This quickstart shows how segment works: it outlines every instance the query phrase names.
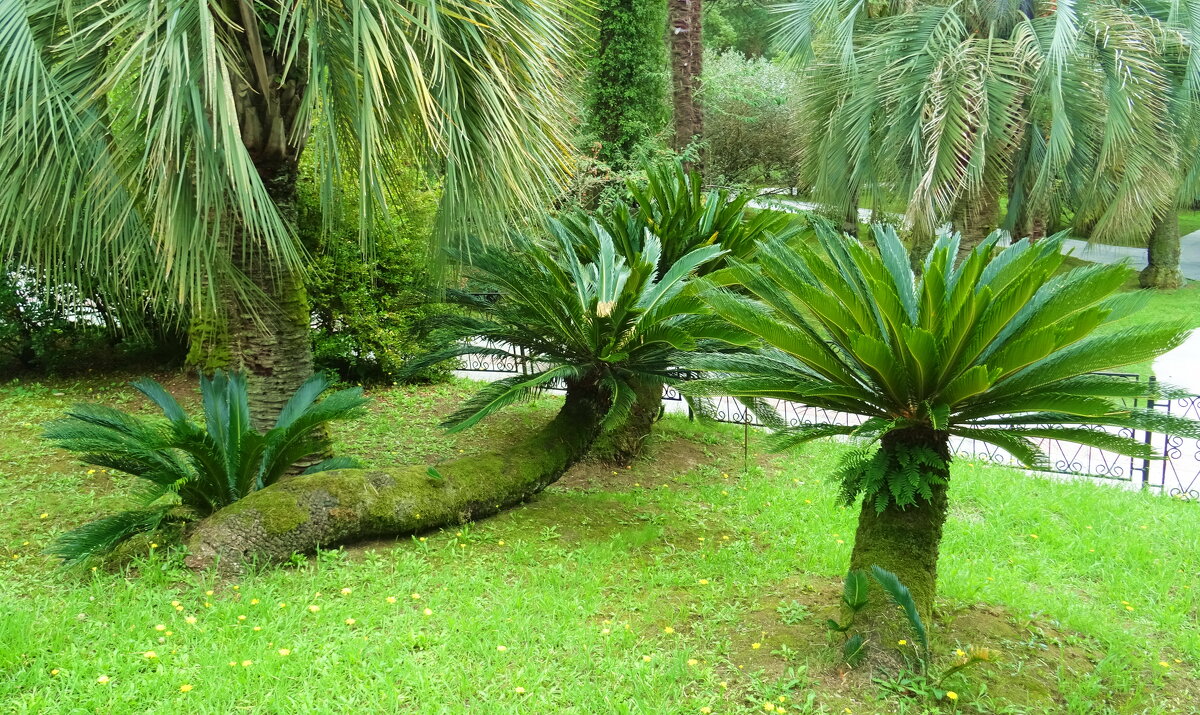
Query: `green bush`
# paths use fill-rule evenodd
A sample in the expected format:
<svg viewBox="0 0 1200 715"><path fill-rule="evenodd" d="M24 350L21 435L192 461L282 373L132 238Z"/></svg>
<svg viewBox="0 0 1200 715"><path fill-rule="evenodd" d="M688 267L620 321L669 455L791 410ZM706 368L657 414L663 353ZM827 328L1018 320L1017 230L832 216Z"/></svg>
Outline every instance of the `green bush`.
<svg viewBox="0 0 1200 715"><path fill-rule="evenodd" d="M447 309L430 303L431 235L438 200L436 191L419 186L419 174L414 171L405 191L389 197L390 215L377 218L370 255L365 257L355 215L356 201L349 197L327 231L324 227L317 185L309 180L300 182L298 228L302 241L314 257L307 283L313 319L313 343L316 368L334 371L346 380L362 383L395 381L408 358L443 346L419 335L419 326ZM433 380L447 376L450 367L440 367L410 375L408 379Z"/></svg>
<svg viewBox="0 0 1200 715"><path fill-rule="evenodd" d="M798 119L801 99L801 76L780 64L762 58L750 59L736 51L717 53L709 51L705 56L702 99L705 107L705 176L710 180L759 186L798 187L800 168L799 154L805 142Z"/></svg>

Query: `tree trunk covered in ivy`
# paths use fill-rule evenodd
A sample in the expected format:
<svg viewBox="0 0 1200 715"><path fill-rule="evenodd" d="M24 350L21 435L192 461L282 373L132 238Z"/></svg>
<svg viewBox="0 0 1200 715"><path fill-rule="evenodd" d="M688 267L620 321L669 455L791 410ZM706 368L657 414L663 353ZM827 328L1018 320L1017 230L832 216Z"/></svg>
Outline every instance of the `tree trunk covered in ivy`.
<svg viewBox="0 0 1200 715"><path fill-rule="evenodd" d="M235 215L230 217L229 249L233 265L247 278L248 286L239 292L224 286L223 294L230 367L247 372L252 422L258 431L269 428L290 396L313 371L309 308L301 277L290 273L278 256L266 251L260 238L247 231ZM234 95L242 140L268 193L289 229L295 227L298 170L305 134L296 132L306 80L303 56L292 63L284 79L285 58L272 54L270 41L257 38L258 29L253 16L243 15L248 30L241 36L242 54L249 59L248 74L233 77Z"/></svg>
<svg viewBox="0 0 1200 715"><path fill-rule="evenodd" d="M1148 266L1139 273L1139 282L1142 288L1167 289L1177 289L1183 285L1184 278L1180 269L1181 246L1178 215L1176 211L1172 210L1156 220L1148 243L1147 252Z"/></svg>
<svg viewBox="0 0 1200 715"><path fill-rule="evenodd" d="M892 454L914 448L927 448L936 453L946 464L931 487L933 499L927 500L918 495L914 504L899 508L892 499L882 512L878 511L872 497L863 498L849 569L870 572L873 565L892 572L911 593L926 629L931 626L936 588L939 547L948 511L949 448L945 433L937 433L927 429L910 429L893 432L884 436L881 449ZM894 669L905 662L900 650L918 648L917 640L904 612L896 607L872 577L869 584L867 605L852 616L851 634L860 634L867 640L866 665L870 668Z"/></svg>
<svg viewBox="0 0 1200 715"><path fill-rule="evenodd" d="M590 121L600 143L598 155L600 159L618 168L626 168L638 146L655 137L667 122L666 89L663 79L667 59L663 31L665 16L665 0L599 0L597 11L598 39L596 56L591 72L589 105Z"/></svg>
<svg viewBox="0 0 1200 715"><path fill-rule="evenodd" d="M682 151L691 143L700 139L703 134L703 112L699 97L703 55L702 34L701 0L668 0L669 14L669 28L673 90L674 128L674 146L677 151Z"/></svg>
<svg viewBox="0 0 1200 715"><path fill-rule="evenodd" d="M556 480L588 451L599 432L599 419L607 410L607 401L597 388L597 382L569 382L565 403L556 417L541 431L502 450L439 464L434 471L424 465L330 471L284 480L251 494L200 523L189 539L187 564L193 568L219 567L225 573L237 573L250 563L266 564L286 561L293 554L367 538L401 536L486 517L535 495Z"/></svg>
<svg viewBox="0 0 1200 715"><path fill-rule="evenodd" d="M618 465L627 465L640 455L656 421L662 412L662 386L657 383L637 383L636 388L637 398L625 423L619 427L600 435L591 451L592 456Z"/></svg>

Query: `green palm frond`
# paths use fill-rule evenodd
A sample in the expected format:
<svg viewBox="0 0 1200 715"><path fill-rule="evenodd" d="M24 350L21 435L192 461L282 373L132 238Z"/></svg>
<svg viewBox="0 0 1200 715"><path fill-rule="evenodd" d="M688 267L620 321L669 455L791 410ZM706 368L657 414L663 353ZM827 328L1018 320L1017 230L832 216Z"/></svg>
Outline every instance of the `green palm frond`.
<svg viewBox="0 0 1200 715"><path fill-rule="evenodd" d="M703 296L717 314L759 339L761 346L749 354L694 354L681 363L706 375L681 389L699 396L727 394L744 399L777 399L859 415L866 421L859 429L827 424L781 431L772 442L782 448L830 434L851 434L877 442L903 430L959 436L995 444L1029 467L1046 466L1035 440L1057 439L1137 457L1154 456L1144 442L1117 434L1118 429L1167 431L1173 434L1200 435L1200 422L1126 403L1183 394L1176 388L1093 374L1153 358L1180 344L1190 331L1184 325L1150 322L1114 331L1101 331L1128 270L1121 267L1084 267L1061 274L1060 235L1034 245L1021 240L998 252L993 238L957 262L957 237L940 233L919 278L908 271L908 255L894 231L876 226L877 253L818 219L818 247L771 242L760 247L758 265L744 268L740 295L727 288L712 288ZM851 495L882 488L894 476L895 466L867 459L844 471L855 479ZM911 498L911 494L892 495L881 500Z"/></svg>
<svg viewBox="0 0 1200 715"><path fill-rule="evenodd" d="M365 399L360 388L337 391L317 401L330 387L327 377L315 376L306 381L282 411L278 425L263 435L250 426L245 376L218 372L211 377L201 376L201 392L205 415L203 426L192 421L174 398L158 382L143 378L133 385L162 409L167 421L135 416L106 406L84 405L72 408L66 418L51 422L43 435L56 446L77 453L84 462L137 477L149 486L138 495L144 507L101 520L65 535L51 552L72 562L108 550L134 534L155 529L170 509L181 507L189 517L204 517L279 479L299 461L329 448L321 428L333 421L361 416ZM310 468L324 470L355 466L353 460L336 456Z"/></svg>

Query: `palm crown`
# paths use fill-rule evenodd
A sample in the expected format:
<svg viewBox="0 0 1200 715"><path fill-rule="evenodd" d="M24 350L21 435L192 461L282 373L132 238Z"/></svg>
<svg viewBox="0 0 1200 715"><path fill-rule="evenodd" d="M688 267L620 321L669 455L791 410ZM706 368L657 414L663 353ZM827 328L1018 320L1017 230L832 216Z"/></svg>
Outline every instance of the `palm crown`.
<svg viewBox="0 0 1200 715"><path fill-rule="evenodd" d="M738 264L728 270L728 282L741 284L749 296L718 288L705 298L719 316L762 340L760 349L747 354L689 356L684 364L718 374L684 385L692 394L725 394L739 397L777 430L772 439L778 449L828 435L852 435L867 440L867 448L852 453L843 467L847 498L867 491L881 510L893 499L902 507L929 486L888 469L876 443L889 434L916 428L945 443L950 435L994 443L1031 468L1047 463L1034 440L1051 437L1135 456L1154 456L1146 443L1082 424L1162 430L1179 434L1200 434L1196 423L1156 411L1127 407L1121 400L1171 395L1171 388L1090 373L1147 360L1180 344L1189 331L1175 324L1138 324L1109 332L1096 329L1132 312L1141 302L1136 294L1113 295L1128 276L1126 267L1097 265L1061 273L1060 237L1034 244L1022 239L991 258L997 238L987 240L956 266L957 234L941 233L918 278L910 270L907 253L891 227L874 226L878 253L818 222L819 247L763 244L756 265ZM863 417L861 424L782 425L767 400L786 400Z"/></svg>
<svg viewBox="0 0 1200 715"><path fill-rule="evenodd" d="M455 430L468 427L501 407L527 398L558 380L591 380L598 386L610 405L602 426L611 429L623 423L636 399L637 384L662 384L674 381L671 359L675 352L693 350L705 339L736 340L737 330L709 316L696 315L704 309L692 287L695 270L724 254L720 244L705 245L685 253L659 275L661 246L657 236L648 235L637 252L621 255L608 232L595 221L585 225L598 250L593 261L580 258L578 232L553 219L549 223L550 245L522 236L513 238L510 246L490 248L472 257L471 272L500 292L496 299L451 290L448 300L467 310L441 329L461 344L414 361L411 370L465 354L482 354L517 360L531 359L535 372L492 382L445 420ZM482 347L471 341L486 341L490 346Z"/></svg>
<svg viewBox="0 0 1200 715"><path fill-rule="evenodd" d="M70 563L109 550L139 532L151 530L168 520L187 520L205 517L253 492L275 482L299 461L329 448L322 427L332 421L358 417L366 401L360 387L338 391L317 402L317 398L329 389L330 383L323 375L313 375L291 397L271 429L262 434L252 429L245 376L218 372L212 378L201 377L204 424L193 422L179 404L156 380L140 379L132 385L161 409L166 421L141 418L104 405L81 405L69 410L67 417L50 424L43 435L57 446L80 454L83 462L133 476L144 481L146 488L139 496L144 506L96 521L61 536L49 550ZM309 467L305 473L356 466L355 460L333 456Z"/></svg>

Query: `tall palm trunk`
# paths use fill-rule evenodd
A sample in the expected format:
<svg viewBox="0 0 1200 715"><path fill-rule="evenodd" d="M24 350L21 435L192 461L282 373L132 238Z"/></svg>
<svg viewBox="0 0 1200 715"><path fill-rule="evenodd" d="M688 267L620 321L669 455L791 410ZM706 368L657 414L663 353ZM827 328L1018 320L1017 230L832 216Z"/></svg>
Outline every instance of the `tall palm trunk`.
<svg viewBox="0 0 1200 715"><path fill-rule="evenodd" d="M953 211L952 222L954 229L961 234L958 257L962 259L984 240L997 226L999 192L994 188L984 185L974 194L965 195L960 198Z"/></svg>
<svg viewBox="0 0 1200 715"><path fill-rule="evenodd" d="M240 226L236 217L231 217L230 248L233 265L247 278L252 291L224 291L231 366L247 373L253 426L260 431L270 427L287 399L313 371L313 357L309 335L310 319L308 302L301 278L288 270L279 257L266 250L262 241ZM254 16L243 12L246 31L242 38L242 51L248 62L243 74L233 80L242 140L268 193L286 225L295 226L298 166L306 135L296 127L307 77L303 74L304 58L299 58L283 77L284 59L269 52L270 43L261 39Z"/></svg>
<svg viewBox="0 0 1200 715"><path fill-rule="evenodd" d="M201 569L215 566L228 573L238 572L247 565L284 562L293 554L364 538L412 534L488 516L533 496L557 480L588 451L600 430L600 419L610 405L595 380L569 381L564 405L556 417L538 433L493 452L458 459L438 465L435 471L424 465L330 471L279 482L251 494L200 523L189 539L188 566Z"/></svg>
<svg viewBox="0 0 1200 715"><path fill-rule="evenodd" d="M932 486L932 499L927 501L918 496L916 504L900 507L891 504L881 512L876 511L873 498L864 498L860 513L850 568L870 572L871 566L878 566L895 574L910 591L916 604L918 613L927 627L931 621L936 587L939 546L948 512L948 469L942 469L940 483ZM867 662L869 666L892 668L904 662L897 649L900 640L907 641L906 647L913 647L914 637L904 612L897 609L872 578L869 589L867 606L854 615L852 633L862 634L868 643ZM895 455L911 448L929 448L949 464L948 436L925 428L912 428L884 435L881 447L887 455Z"/></svg>
<svg viewBox="0 0 1200 715"><path fill-rule="evenodd" d="M1139 273L1139 282L1142 288L1175 289L1182 287L1184 278L1180 269L1181 246L1177 211L1171 210L1156 220L1148 244L1147 252L1148 266Z"/></svg>
<svg viewBox="0 0 1200 715"><path fill-rule="evenodd" d="M672 65L674 120L674 143L676 151L681 151L703 135L703 112L698 99L702 66L702 35L701 0L668 0L669 28Z"/></svg>

